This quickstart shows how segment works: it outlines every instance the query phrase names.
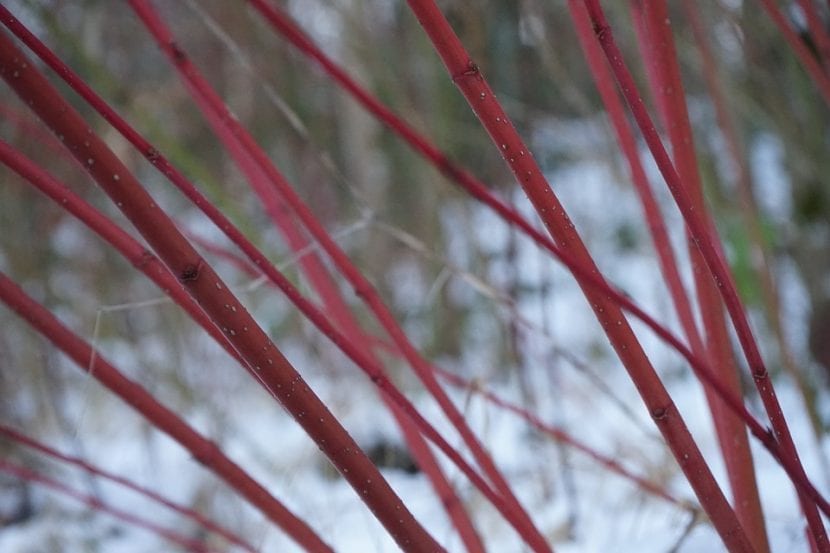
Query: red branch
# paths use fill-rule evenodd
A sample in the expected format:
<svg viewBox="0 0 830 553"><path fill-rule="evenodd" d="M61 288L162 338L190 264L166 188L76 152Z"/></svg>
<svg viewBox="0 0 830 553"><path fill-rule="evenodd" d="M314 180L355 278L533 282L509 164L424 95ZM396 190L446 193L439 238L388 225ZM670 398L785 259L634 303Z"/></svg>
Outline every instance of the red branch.
<svg viewBox="0 0 830 553"><path fill-rule="evenodd" d="M58 481L40 473L0 458L0 470L24 480L36 483L82 503L95 510L108 514L129 524L149 531L189 551L197 553L208 553L208 548L204 543L181 535L177 532L167 529L148 520L125 511L118 509L103 502L96 497L85 494Z"/></svg>
<svg viewBox="0 0 830 553"><path fill-rule="evenodd" d="M139 134L36 37L23 26L4 6L0 3L0 21L14 33L127 139L163 174L167 177L235 243L257 266L261 268L314 323L341 349L342 336L334 330L327 333L325 316L316 313L313 304L307 302L252 243L169 162L157 149ZM765 447L798 486L817 502L826 515L830 517L830 505L804 475L799 473L792 461L782 457L779 445L769 431L762 426L746 408L739 397L723 386L720 380L704 360L695 355L681 340L589 268L584 267L573 255L562 249L482 187L481 195L471 188L471 194L511 221L561 262L588 286L603 294L650 328L660 340L676 350L690 365L695 373L706 385L711 387L747 425L755 438ZM384 386L382 376L368 372L371 379L379 386ZM452 459L452 455L441 448Z"/></svg>
<svg viewBox="0 0 830 553"><path fill-rule="evenodd" d="M651 68L647 73L649 84L671 144L674 163L694 203L695 210L703 213L707 209L699 174L693 136L666 1L654 0L647 3L638 1L631 3L636 32L641 51L650 53L643 56ZM742 422L732 414L712 390L704 389L727 470L736 513L758 553L768 553L769 547L748 437ZM708 356L711 365L717 369L724 384L737 395L741 394L739 370L733 354L721 299L715 282L706 268L705 261L687 231L687 244L707 348L699 353ZM590 28L590 20L582 8L586 27ZM613 87L613 78L608 70L608 83ZM713 227L711 236L717 236Z"/></svg>
<svg viewBox="0 0 830 553"><path fill-rule="evenodd" d="M561 247L576 257L582 266L589 267L598 275L599 271L567 214L548 184L528 149L518 134L475 63L471 58L435 3L429 0L408 0L408 4L430 38L455 83L487 131L539 214L547 229ZM578 279L588 301L635 385L673 454L724 542L734 551L751 551L751 546L741 526L678 411L617 304L604 294L599 294Z"/></svg>
<svg viewBox="0 0 830 553"><path fill-rule="evenodd" d="M7 305L68 356L82 370L86 371L100 383L185 448L196 460L216 474L261 511L267 518L278 525L299 544L312 551L323 552L333 551L305 523L290 512L262 486L225 455L217 445L202 436L176 414L160 403L141 386L125 376L87 343L67 328L49 311L30 297L16 284L4 274L0 272L0 300Z"/></svg>
<svg viewBox="0 0 830 553"><path fill-rule="evenodd" d="M6 35L0 36L0 74L22 99L53 131L85 166L87 171L134 225L167 266L225 335L265 387L275 394L282 404L329 458L400 546L415 551L433 551L442 549L415 519L366 455L273 343L213 269L197 252L122 163L77 113L16 47Z"/></svg>
<svg viewBox="0 0 830 553"><path fill-rule="evenodd" d="M178 504L153 491L125 478L100 468L80 458L64 454L8 426L0 424L0 435L8 439L63 462L80 468L88 473L116 483L174 511L192 520L204 528L222 537L229 542L251 553L256 553L256 549L235 533L219 525L209 518L194 510Z"/></svg>
<svg viewBox="0 0 830 553"><path fill-rule="evenodd" d="M731 318L777 440L781 444L783 455L792 460L795 468L806 478L795 446L768 372L754 338L734 283L710 231L714 226L705 210L697 209L689 192L685 187L663 144L638 92L633 78L626 66L621 52L615 42L611 29L597 0L585 0L596 33L621 89L660 171L682 214L695 244L700 251L717 285ZM814 506L804 505L802 500L802 507L816 537L825 534L817 511ZM823 544L819 539L819 547L827 547L826 536Z"/></svg>
<svg viewBox="0 0 830 553"><path fill-rule="evenodd" d="M539 551L550 551L549 547L527 512L515 496L510 486L490 456L469 427L464 417L443 390L426 362L405 334L375 288L346 255L253 138L235 118L178 45L170 32L155 13L149 0L130 0L130 4L152 34L159 46L183 77L194 99L201 109L209 112L209 117L221 123L225 132L231 133L256 163L289 206L352 286L357 294L366 304L402 352L418 377L436 400L472 453L475 459L509 508L501 511L523 538L532 540Z"/></svg>

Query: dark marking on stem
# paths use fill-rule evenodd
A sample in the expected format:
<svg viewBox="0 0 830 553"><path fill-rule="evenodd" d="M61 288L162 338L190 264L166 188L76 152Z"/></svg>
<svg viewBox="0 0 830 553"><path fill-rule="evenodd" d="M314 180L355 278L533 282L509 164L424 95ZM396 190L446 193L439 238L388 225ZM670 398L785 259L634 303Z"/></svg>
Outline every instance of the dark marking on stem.
<svg viewBox="0 0 830 553"><path fill-rule="evenodd" d="M768 379L768 373L765 367L761 366L754 369L752 372L753 379L757 382L761 382Z"/></svg>
<svg viewBox="0 0 830 553"><path fill-rule="evenodd" d="M144 249L135 264L135 268L142 269L148 265L156 259L155 255L151 251Z"/></svg>
<svg viewBox="0 0 830 553"><path fill-rule="evenodd" d="M179 280L184 283L196 281L200 275L203 263L200 259L196 264L188 263L182 270L179 275Z"/></svg>
<svg viewBox="0 0 830 553"><path fill-rule="evenodd" d="M185 53L178 45L175 41L170 41L169 46L173 58L176 64L181 64L185 62L188 56Z"/></svg>
<svg viewBox="0 0 830 553"><path fill-rule="evenodd" d="M596 35L598 39L601 43L605 38L607 34L610 34L611 30L610 26L596 22L594 22L593 26L593 30Z"/></svg>
<svg viewBox="0 0 830 553"><path fill-rule="evenodd" d="M369 284L364 284L362 283L354 287L354 291L357 297L364 299L370 298L371 292L371 288Z"/></svg>
<svg viewBox="0 0 830 553"><path fill-rule="evenodd" d="M668 415L668 408L659 407L652 410L651 413L652 416L655 421L660 422L666 420Z"/></svg>
<svg viewBox="0 0 830 553"><path fill-rule="evenodd" d="M145 152L145 156L150 163L155 165L159 160L161 155L159 151L153 147L149 147Z"/></svg>
<svg viewBox="0 0 830 553"><path fill-rule="evenodd" d="M471 60L469 60L466 68L463 70L451 76L454 83L457 81L467 77L480 77L480 70L477 64Z"/></svg>

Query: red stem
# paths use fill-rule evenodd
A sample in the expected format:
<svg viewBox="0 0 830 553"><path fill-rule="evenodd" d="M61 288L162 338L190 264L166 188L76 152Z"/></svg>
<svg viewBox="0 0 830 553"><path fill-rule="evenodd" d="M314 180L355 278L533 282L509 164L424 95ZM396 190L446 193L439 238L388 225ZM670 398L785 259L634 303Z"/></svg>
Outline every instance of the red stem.
<svg viewBox="0 0 830 553"><path fill-rule="evenodd" d="M820 63L807 47L804 42L792 28L786 20L778 7L773 0L760 0L763 7L780 31L799 61L817 86L826 103L830 104L830 78L824 71Z"/></svg>
<svg viewBox="0 0 830 553"><path fill-rule="evenodd" d="M417 551L433 551L442 549L414 518L373 464L268 337L213 269L186 240L173 222L158 206L121 162L77 113L23 55L4 33L0 38L0 74L22 99L55 133L133 224L215 324L221 328L240 355L259 377L262 384L276 395L285 408L315 441L401 547Z"/></svg>
<svg viewBox="0 0 830 553"><path fill-rule="evenodd" d="M823 66L826 74L830 71L830 36L812 0L797 0L804 14L807 21L808 29L816 44L817 54L819 60Z"/></svg>
<svg viewBox="0 0 830 553"><path fill-rule="evenodd" d="M251 553L257 553L255 548L233 532L219 525L209 518L190 508L177 504L161 495L130 480L95 466L80 458L64 454L8 426L0 424L0 435L19 444L28 447L60 461L80 468L88 473L115 483L127 488L192 520L204 528L224 538L228 543L233 544Z"/></svg>
<svg viewBox="0 0 830 553"><path fill-rule="evenodd" d="M652 53L643 57L654 67L648 72L650 87L671 143L675 166L684 179L685 188L690 191L695 210L705 213L706 207L698 169L693 137L666 1L656 0L645 3L638 0L631 3L640 49ZM710 409L729 478L736 513L758 552L765 553L770 550L755 475L753 460L745 427L710 389L705 389L706 397ZM716 367L725 385L737 395L741 394L739 371L732 352L730 339L724 318L723 305L715 283L708 272L700 251L688 236L687 242L708 351L699 351L709 358L711 366ZM586 14L586 25L590 25ZM609 74L609 84L613 81Z"/></svg>
<svg viewBox="0 0 830 553"><path fill-rule="evenodd" d="M126 377L82 339L67 328L50 312L31 298L16 284L4 274L0 272L0 300L7 305L68 356L81 370L86 371L100 383L185 448L200 463L215 473L302 546L312 551L325 552L333 551L305 523L290 512L263 487L226 456L216 444L204 438L175 413L161 404L140 385Z"/></svg>
<svg viewBox="0 0 830 553"><path fill-rule="evenodd" d="M0 160L89 227L114 247L152 280L180 306L238 361L242 362L223 334L213 331L217 328L201 311L198 306L151 252L147 251L137 242L79 197L56 181L32 162L0 141ZM359 349L353 347L348 339L331 325L325 315L299 294L271 264L267 264L267 274L310 318L337 345L370 376L383 393L384 400L395 403L396 408L407 414L424 433L459 466L488 497L495 497L488 487L463 460L460 456L417 411L414 407L381 372L378 363L363 356ZM458 529L467 545L475 552L475 541L470 534L474 529L470 521L468 527L460 520L467 517L462 505L446 479L436 482L440 495L452 517L459 523ZM408 427L402 429L416 444L413 453L424 472L436 470L434 458L423 457L422 439ZM397 410L393 412L396 417L401 413Z"/></svg>
<svg viewBox="0 0 830 553"><path fill-rule="evenodd" d="M268 215L279 229L298 258L299 264L322 301L323 309L335 328L339 327L343 334L342 343L359 344L357 348L369 357L368 362L372 372L378 374L383 373L383 365L368 344L366 335L353 315L316 251L307 251L309 243L283 200L264 172L231 132L226 127L211 106L201 101L201 96L193 95L214 130L262 202ZM381 393L380 397L396 421L419 466L429 478L451 521L458 531L467 550L471 552L484 552L484 546L461 502L415 425L406 415L407 410L397 406L392 398Z"/></svg>
<svg viewBox="0 0 830 553"><path fill-rule="evenodd" d="M589 268L585 268L573 255L557 246L552 240L538 231L517 213L486 190L482 184L468 188L472 195L492 208L500 215L514 224L555 257L586 284L616 303L651 329L659 339L677 351L690 365L695 373L706 385L711 387L747 425L752 433L782 467L795 484L817 502L824 513L830 517L830 506L805 475L799 472L791 460L781 456L779 445L771 434L746 409L741 400L724 387L710 367L667 329L635 304L624 294L616 290ZM214 207L158 150L138 133L83 82L80 78L0 4L0 20L111 124L121 133L161 172L167 177L237 245L257 266L262 268L319 328L324 329L325 318L317 323L314 318L314 307L298 294L289 292L293 287L219 210ZM442 165L451 174L461 170L452 165ZM379 385L384 382L370 372L370 378ZM337 343L338 335L322 331Z"/></svg>
<svg viewBox="0 0 830 553"><path fill-rule="evenodd" d="M694 315L678 268L665 223L640 158L634 134L626 117L623 104L615 87L612 76L591 27L590 21L582 5L572 0L568 5L581 45L603 103L614 128L621 149L629 165L631 176L642 205L658 257L661 272L668 287L680 322L691 349L696 355L702 358L704 353L703 342L694 319Z"/></svg>
<svg viewBox="0 0 830 553"><path fill-rule="evenodd" d="M130 4L153 35L161 49L180 72L196 102L203 111L210 110L214 118L237 139L266 175L272 184L354 288L356 293L367 305L403 353L419 378L438 403L471 451L475 459L510 509L504 512L523 538L530 541L537 551L550 551L550 547L514 494L510 486L468 425L464 417L443 390L423 358L407 337L372 285L354 265L292 188L252 137L230 113L220 98L198 72L154 11L150 0L130 0Z"/></svg>
<svg viewBox="0 0 830 553"><path fill-rule="evenodd" d="M600 273L566 213L490 88L437 6L430 0L408 0L408 4L429 36L457 86L497 146L551 234L560 246L579 259L581 265ZM617 304L603 294L598 294L578 278L586 297L676 459L725 544L733 551L751 551L752 547L688 429Z"/></svg>
<svg viewBox="0 0 830 553"><path fill-rule="evenodd" d="M799 472L806 477L773 386L745 315L732 278L713 240L710 229L714 227L705 210L697 210L687 190L683 187L682 182L663 145L653 123L638 94L636 85L614 40L611 29L597 0L585 0L597 35L621 89L652 153L659 169L683 216L695 244L700 251L715 281L728 310L758 390L778 441L782 446L783 455L790 458ZM812 530L818 536L824 534L823 526L815 506L806 505L801 504ZM820 546L826 546L822 542L818 540Z"/></svg>
<svg viewBox="0 0 830 553"><path fill-rule="evenodd" d="M74 489L54 479L25 467L0 458L0 470L24 480L36 483L82 503L95 510L106 513L131 525L147 530L184 549L198 553L208 553L209 549L204 543L184 536L131 513L113 507L93 496L88 495Z"/></svg>
<svg viewBox="0 0 830 553"><path fill-rule="evenodd" d="M694 36L695 43L699 50L705 84L715 109L718 125L723 135L727 150L737 174L735 179L739 192L741 207L740 212L744 219L751 245L751 257L755 271L759 277L767 319L777 342L781 363L794 380L803 399L813 432L817 450L821 450L820 444L824 430L809 385L802 370L797 366L792 349L783 331L779 297L772 266L774 261L766 245L761 220L760 212L753 190L752 178L736 125L718 74L717 62L711 49L695 4L692 0L684 0L683 5L686 18ZM825 454L819 454L826 480L830 480L830 469Z"/></svg>

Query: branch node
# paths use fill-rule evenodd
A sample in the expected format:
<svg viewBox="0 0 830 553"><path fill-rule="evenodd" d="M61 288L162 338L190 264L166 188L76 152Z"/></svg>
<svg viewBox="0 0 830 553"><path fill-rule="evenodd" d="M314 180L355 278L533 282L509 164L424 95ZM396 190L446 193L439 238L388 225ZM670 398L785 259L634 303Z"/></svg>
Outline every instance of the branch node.
<svg viewBox="0 0 830 553"><path fill-rule="evenodd" d="M480 70L477 64L471 60L469 60L465 69L452 75L453 82L458 82L458 81L468 77L481 77Z"/></svg>
<svg viewBox="0 0 830 553"><path fill-rule="evenodd" d="M203 264L201 259L196 263L189 263L184 266L179 275L179 280L184 283L196 281L199 278Z"/></svg>

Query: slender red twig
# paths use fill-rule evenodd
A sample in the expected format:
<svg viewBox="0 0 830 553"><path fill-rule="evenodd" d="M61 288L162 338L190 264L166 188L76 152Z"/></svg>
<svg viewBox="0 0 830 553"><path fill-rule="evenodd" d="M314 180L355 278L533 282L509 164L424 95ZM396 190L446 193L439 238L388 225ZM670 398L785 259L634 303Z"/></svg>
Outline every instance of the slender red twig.
<svg viewBox="0 0 830 553"><path fill-rule="evenodd" d="M80 458L62 453L57 450L6 425L0 423L0 434L7 439L37 451L52 458L80 468L88 473L118 484L174 511L192 520L205 529L223 538L229 543L251 553L256 553L256 548L235 533L221 526L209 518L194 510L171 501L155 491L140 485L126 478L100 468Z"/></svg>
<svg viewBox="0 0 830 553"><path fill-rule="evenodd" d="M551 189L528 149L516 131L488 84L437 6L431 0L408 0L408 4L428 35L455 83L485 128L519 182L550 233L561 247L571 253L585 266L598 273L596 266L564 209ZM605 296L597 293L578 279L585 295L673 454L725 544L733 551L751 551L752 547L734 512L730 506L672 400L656 373L618 305Z"/></svg>
<svg viewBox="0 0 830 553"><path fill-rule="evenodd" d="M309 248L309 242L286 204L264 172L235 137L224 125L220 116L208 105L204 105L203 112L214 130L262 202L268 215L278 228L297 257L300 267L321 300L323 311L344 337L340 343L355 344L369 359L374 374L381 374L384 366L368 345L366 335L353 315L316 250ZM484 546L460 499L447 479L417 427L405 413L413 409L399 407L392 398L381 392L380 397L401 429L403 436L419 466L430 480L451 521L456 528L467 550L472 553L484 551Z"/></svg>
<svg viewBox="0 0 830 553"><path fill-rule="evenodd" d="M680 322L691 350L699 357L703 357L703 341L694 319L694 315L677 264L663 217L640 158L634 134L626 117L623 103L619 96L601 50L592 31L591 26L583 7L578 2L570 1L568 7L575 25L576 32L603 103L616 133L619 145L628 163L634 185L641 203L657 254L661 272L668 287Z"/></svg>
<svg viewBox="0 0 830 553"><path fill-rule="evenodd" d="M783 455L790 458L797 469L806 477L786 421L767 370L757 346L730 273L713 239L710 229L714 227L705 211L697 210L665 149L637 90L636 85L615 42L611 29L598 2L594 0L585 0L596 33L609 61L615 76L662 175L682 214L694 241L714 278L731 318L777 440L782 446ZM803 500L802 505L811 528L817 538L819 547L826 547L819 537L826 534L815 506L805 505Z"/></svg>
<svg viewBox="0 0 830 553"><path fill-rule="evenodd" d="M817 502L824 513L830 516L830 505L803 474L799 473L791 460L781 455L779 445L771 434L747 410L739 398L726 389L709 366L666 328L636 305L624 294L612 287L589 268L585 268L576 258L561 248L486 190L477 190L474 186L470 192L505 218L510 220L566 266L589 286L608 297L645 324L661 340L674 349L688 361L696 375L723 398L731 410L744 420L755 438L766 448L794 482ZM257 266L262 268L275 283L282 281L281 289L315 322L313 305L304 305L304 298L290 293L293 287L220 211L213 206L157 149L139 134L24 26L0 3L0 21L12 31L126 138L139 149L152 164L167 177L235 243ZM382 380L369 371L370 378L380 387ZM338 334L323 331L338 345ZM324 330L325 319L314 323Z"/></svg>
<svg viewBox="0 0 830 553"><path fill-rule="evenodd" d="M203 110L207 109L235 137L264 172L286 202L353 287L403 353L417 375L459 433L475 459L510 509L503 512L524 538L531 541L536 551L550 551L550 547L528 513L515 496L509 484L470 428L462 414L446 394L428 367L427 363L410 341L373 286L354 265L248 132L230 113L220 98L200 74L155 12L149 0L130 0L130 4L149 30L162 50L180 72L196 102Z"/></svg>
<svg viewBox="0 0 830 553"><path fill-rule="evenodd" d="M760 0L763 7L778 29L806 71L818 88L826 103L830 106L830 76L824 70L816 58L786 20L779 8L773 0Z"/></svg>
<svg viewBox="0 0 830 553"><path fill-rule="evenodd" d="M23 480L36 483L62 495L72 498L95 510L108 514L133 526L147 530L184 549L197 553L208 553L209 549L204 543L184 536L179 533L161 526L153 522L112 506L93 496L85 494L59 481L26 467L16 464L0 458L0 470Z"/></svg>
<svg viewBox="0 0 830 553"><path fill-rule="evenodd" d="M261 511L267 518L278 525L299 544L312 551L327 552L332 550L306 524L289 511L263 487L231 460L212 442L204 438L176 414L161 404L141 386L126 377L82 339L67 328L50 312L31 298L16 284L4 274L0 272L0 300L8 306L69 357L80 369L85 371L147 419L160 430L166 433L192 454L194 458L216 474Z"/></svg>
<svg viewBox="0 0 830 553"><path fill-rule="evenodd" d="M803 371L798 367L789 341L784 333L780 303L773 267L774 262L764 237L760 211L753 189L752 176L747 163L746 154L725 92L722 87L716 60L703 27L697 5L691 0L684 0L683 4L686 20L692 31L695 43L700 53L704 81L715 110L717 121L725 142L727 152L732 161L736 174L735 179L739 192L741 207L740 211L744 220L751 246L751 258L755 273L759 276L763 300L768 322L776 339L782 365L794 380L804 401L805 407L813 432L817 451L821 452L822 448L818 447L824 432L811 389ZM826 455L819 454L826 480L830 480L830 468Z"/></svg>
<svg viewBox="0 0 830 553"><path fill-rule="evenodd" d="M209 264L198 254L173 223L108 147L17 48L5 34L0 34L0 75L23 100L53 131L133 224L216 325L220 327L240 355L268 389L276 394L283 406L315 441L401 547L417 551L433 551L442 549L415 519L373 464L268 337Z"/></svg>
<svg viewBox="0 0 830 553"><path fill-rule="evenodd" d="M160 287L237 360L242 362L223 334L216 332L213 323L198 309L198 305L188 296L155 256L92 207L29 160L0 140L0 160L88 226L113 246ZM354 348L348 338L331 326L324 314L299 294L273 266L269 264L266 272L304 312L311 312L310 318L361 367L366 367L370 377L378 386L384 397L396 405L395 415L405 414L414 420L414 425L419 428L466 473L471 474L474 484L486 488L486 484L475 476L474 472L425 419L417 415L417 411L382 373L377 362L366 358ZM471 521L468 528L460 519L464 509L447 481L436 482L443 500L448 502L447 508L459 524L459 531L472 552L476 550L475 540L469 533L474 531ZM415 451L416 458L425 472L433 469L434 460L424 458ZM496 497L488 489L482 489L486 496ZM409 439L420 440L419 436L410 434ZM403 431L412 432L407 426Z"/></svg>
<svg viewBox="0 0 830 553"><path fill-rule="evenodd" d="M62 77L133 144L201 210L264 272L315 325L365 371L374 384L404 409L428 439L446 454L484 495L505 514L506 518L511 517L511 511L504 506L500 498L490 487L419 413L414 407L376 366L366 360L361 352L350 343L348 339L331 324L328 317L302 296L283 274L211 203L151 144L142 137L42 43L21 24L4 6L0 3L0 20L12 30Z"/></svg>
<svg viewBox="0 0 830 553"><path fill-rule="evenodd" d="M650 87L672 147L673 160L698 212L705 212L706 208L698 167L693 137L667 5L664 0L656 0L645 3L638 0L631 3L640 50L651 54L643 56L652 67L648 74ZM769 546L748 437L741 420L734 416L711 389L704 388L726 467L736 513L758 553L768 553ZM715 282L706 268L705 260L687 232L687 243L707 347L701 354L708 356L711 366L716 367L723 383L737 395L741 394L739 370L732 351L731 342L726 325L722 301ZM585 27L590 27L587 12L583 14ZM613 79L609 70L607 80L612 85Z"/></svg>

